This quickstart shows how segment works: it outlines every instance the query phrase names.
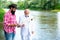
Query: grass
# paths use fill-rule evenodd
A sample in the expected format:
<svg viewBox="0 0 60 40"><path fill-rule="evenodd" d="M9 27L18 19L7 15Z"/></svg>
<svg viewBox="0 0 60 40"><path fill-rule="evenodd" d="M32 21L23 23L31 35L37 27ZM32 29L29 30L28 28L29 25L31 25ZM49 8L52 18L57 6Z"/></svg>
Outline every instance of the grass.
<svg viewBox="0 0 60 40"><path fill-rule="evenodd" d="M0 22L3 22L3 19L5 11L1 8L0 9ZM3 23L0 23L0 35L1 33L0 38L2 40L4 40L4 35L3 35L1 30L3 30Z"/></svg>
<svg viewBox="0 0 60 40"><path fill-rule="evenodd" d="M1 8L0 9L0 22L3 22L3 19L5 11Z"/></svg>
<svg viewBox="0 0 60 40"><path fill-rule="evenodd" d="M58 9L54 9L56 10L50 10L53 12L60 12L60 10Z"/></svg>
<svg viewBox="0 0 60 40"><path fill-rule="evenodd" d="M5 11L1 8L0 9L0 22L3 22L3 19ZM0 23L0 29L2 29L3 25L4 24Z"/></svg>
<svg viewBox="0 0 60 40"><path fill-rule="evenodd" d="M0 9L0 22L3 22L3 19L5 11L1 8ZM3 29L3 23L0 23L0 30Z"/></svg>

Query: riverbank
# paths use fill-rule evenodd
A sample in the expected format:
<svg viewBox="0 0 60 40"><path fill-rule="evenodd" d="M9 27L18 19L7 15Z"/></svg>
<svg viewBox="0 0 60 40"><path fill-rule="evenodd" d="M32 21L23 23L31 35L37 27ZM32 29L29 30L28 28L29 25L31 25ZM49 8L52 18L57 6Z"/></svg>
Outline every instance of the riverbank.
<svg viewBox="0 0 60 40"><path fill-rule="evenodd" d="M53 12L60 12L60 10L56 9L54 10L50 10Z"/></svg>

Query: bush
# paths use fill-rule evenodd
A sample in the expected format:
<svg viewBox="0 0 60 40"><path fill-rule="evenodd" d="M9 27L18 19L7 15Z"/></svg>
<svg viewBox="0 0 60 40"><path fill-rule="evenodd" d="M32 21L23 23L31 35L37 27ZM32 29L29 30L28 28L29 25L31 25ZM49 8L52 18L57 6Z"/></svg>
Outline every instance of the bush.
<svg viewBox="0 0 60 40"><path fill-rule="evenodd" d="M4 21L3 20L4 15L5 11L1 8L0 9L0 22Z"/></svg>
<svg viewBox="0 0 60 40"><path fill-rule="evenodd" d="M56 5L55 9L60 9L60 4L59 4L57 5Z"/></svg>

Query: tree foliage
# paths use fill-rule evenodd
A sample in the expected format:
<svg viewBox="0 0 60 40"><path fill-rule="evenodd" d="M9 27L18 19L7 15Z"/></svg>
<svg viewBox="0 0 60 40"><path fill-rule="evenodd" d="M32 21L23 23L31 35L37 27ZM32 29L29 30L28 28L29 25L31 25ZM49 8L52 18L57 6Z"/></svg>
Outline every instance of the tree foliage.
<svg viewBox="0 0 60 40"><path fill-rule="evenodd" d="M60 5L58 4L60 4L60 0L26 0L22 1L20 0L16 3L18 7L18 9L23 9L27 8L32 9L39 10L43 9L48 10L56 9L60 9ZM7 2L7 0L0 0L0 9L2 7L3 8L7 8L8 5L13 3L15 3L11 1Z"/></svg>

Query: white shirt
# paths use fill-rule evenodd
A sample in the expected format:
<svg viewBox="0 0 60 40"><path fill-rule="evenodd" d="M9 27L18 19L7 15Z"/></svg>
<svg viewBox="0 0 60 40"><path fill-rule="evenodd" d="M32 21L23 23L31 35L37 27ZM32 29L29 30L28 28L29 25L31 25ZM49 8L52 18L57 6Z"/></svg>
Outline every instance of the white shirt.
<svg viewBox="0 0 60 40"><path fill-rule="evenodd" d="M33 23L34 25L33 20L33 18L30 14L29 17L25 17L25 15L22 16L20 16L19 19L19 24L24 24L25 26L24 27L25 29L29 29L30 32L34 31L34 27Z"/></svg>

